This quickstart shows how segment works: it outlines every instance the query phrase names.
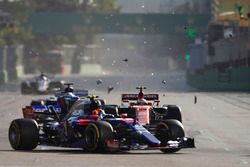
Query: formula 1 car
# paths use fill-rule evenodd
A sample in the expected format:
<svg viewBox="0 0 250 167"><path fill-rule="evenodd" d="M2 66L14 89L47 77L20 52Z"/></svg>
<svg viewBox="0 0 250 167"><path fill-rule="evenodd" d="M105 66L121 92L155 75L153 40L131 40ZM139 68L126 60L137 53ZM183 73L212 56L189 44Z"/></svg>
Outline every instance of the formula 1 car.
<svg viewBox="0 0 250 167"><path fill-rule="evenodd" d="M55 80L52 78L50 78L46 75L42 73L39 76L34 78L30 80L24 81L21 84L21 93L24 94L51 94L55 92L64 88L64 81L60 80Z"/></svg>
<svg viewBox="0 0 250 167"><path fill-rule="evenodd" d="M135 116L138 120L138 121L145 125L148 124L161 120L174 119L179 121L182 122L181 108L177 105L160 105L159 96L158 94L144 94L143 91L146 87L141 86L136 88L140 90L138 94L122 94L122 105L118 107L117 105L120 114L124 113L128 115L128 117L135 118Z"/></svg>
<svg viewBox="0 0 250 167"><path fill-rule="evenodd" d="M24 81L21 84L21 93L24 94L48 94L53 93L59 89L60 90L64 88L64 81L60 80L55 80L42 73L41 74L41 75L30 80Z"/></svg>
<svg viewBox="0 0 250 167"><path fill-rule="evenodd" d="M72 87L73 83L65 83L66 89L65 87L64 91L59 91L55 92L54 96L49 98L41 99L33 99L30 104L30 105L26 106L21 110L23 110L23 114L25 118L30 118L35 119L38 123L46 121L48 119L56 119L64 117L74 103L76 101L80 99L88 96L88 90L84 90L84 89L80 90L76 90Z"/></svg>
<svg viewBox="0 0 250 167"><path fill-rule="evenodd" d="M64 88L64 81L60 80L56 80L52 78L50 78L46 75L43 73L42 72L39 76L35 77L30 80L24 81L21 84L21 93L24 94L51 94L59 90L65 89Z"/></svg>
<svg viewBox="0 0 250 167"><path fill-rule="evenodd" d="M23 109L23 114L24 118L16 119L11 122L9 129L9 142L13 149L18 150L30 150L34 149L39 145L46 145L75 148L82 148L87 151L92 152L115 151L151 149L158 149L165 153L170 153L175 152L183 148L194 148L194 139L190 138L184 137L184 132L183 125L177 120L164 120L146 127L135 119L129 118L124 118L118 114L118 112L109 107L109 105L103 104L102 100L91 97L83 98L75 95L71 92L66 91L67 95L61 96L65 101L70 94L72 102L68 108L67 112L63 117L57 113L64 111L63 103L60 103L59 96L56 102L47 101L43 104L35 104L27 106Z"/></svg>

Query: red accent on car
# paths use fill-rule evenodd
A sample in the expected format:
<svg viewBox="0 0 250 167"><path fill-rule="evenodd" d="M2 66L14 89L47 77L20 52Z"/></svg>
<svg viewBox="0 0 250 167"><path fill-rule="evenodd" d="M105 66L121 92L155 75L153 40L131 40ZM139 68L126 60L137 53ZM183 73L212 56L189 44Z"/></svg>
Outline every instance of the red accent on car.
<svg viewBox="0 0 250 167"><path fill-rule="evenodd" d="M124 122L129 123L133 123L134 121L134 119L130 118L126 118L125 117Z"/></svg>
<svg viewBox="0 0 250 167"><path fill-rule="evenodd" d="M89 115L88 118L93 119L94 119L98 120L99 118L99 116L95 114L91 114L93 115Z"/></svg>
<svg viewBox="0 0 250 167"><path fill-rule="evenodd" d="M80 119L79 121L79 125L85 125L89 124L92 120L86 119Z"/></svg>
<svg viewBox="0 0 250 167"><path fill-rule="evenodd" d="M129 100L138 100L138 94L122 94L122 101ZM143 98L147 100L152 100L150 101L155 100L159 100L159 95L157 94L143 94Z"/></svg>
<svg viewBox="0 0 250 167"><path fill-rule="evenodd" d="M123 118L127 118L128 114L127 113L123 113L119 115Z"/></svg>
<svg viewBox="0 0 250 167"><path fill-rule="evenodd" d="M120 142L119 141L114 139L109 139L111 140L108 140L105 142L108 150L111 151L115 151L119 149L120 147Z"/></svg>
<svg viewBox="0 0 250 167"><path fill-rule="evenodd" d="M138 95L138 99L143 99L144 97L143 91L142 93L141 91Z"/></svg>

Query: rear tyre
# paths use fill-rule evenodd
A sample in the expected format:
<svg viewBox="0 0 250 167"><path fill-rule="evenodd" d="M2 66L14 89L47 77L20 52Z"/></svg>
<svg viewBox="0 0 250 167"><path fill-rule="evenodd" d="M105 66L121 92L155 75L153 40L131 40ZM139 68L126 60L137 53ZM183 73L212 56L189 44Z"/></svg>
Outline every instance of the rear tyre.
<svg viewBox="0 0 250 167"><path fill-rule="evenodd" d="M31 119L16 119L12 121L9 128L9 132L8 137L9 135L9 141L12 148L16 150L32 150L37 147L39 140L39 129L37 124L35 120Z"/></svg>
<svg viewBox="0 0 250 167"><path fill-rule="evenodd" d="M182 122L182 118L181 111L180 107L179 107L176 105L167 105L167 119L175 119L181 122Z"/></svg>
<svg viewBox="0 0 250 167"><path fill-rule="evenodd" d="M167 146L167 142L171 140L175 141L179 138L183 138L185 135L184 128L182 124L178 120L170 119L171 120L166 120L159 123L158 123L157 127L157 131L156 136L161 142L161 146ZM179 148L173 148L169 149L161 149L162 152L167 153L172 153L176 152L180 150Z"/></svg>
<svg viewBox="0 0 250 167"><path fill-rule="evenodd" d="M106 148L106 141L113 138L113 130L112 126L108 122L102 121L99 121L95 122L89 123L85 130L84 135L85 149L90 152L104 152Z"/></svg>

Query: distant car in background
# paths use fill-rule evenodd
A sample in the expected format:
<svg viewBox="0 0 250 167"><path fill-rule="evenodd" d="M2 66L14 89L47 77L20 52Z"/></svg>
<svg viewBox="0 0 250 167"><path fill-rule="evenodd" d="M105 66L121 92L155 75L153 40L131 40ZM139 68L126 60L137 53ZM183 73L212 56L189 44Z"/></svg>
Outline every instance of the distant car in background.
<svg viewBox="0 0 250 167"><path fill-rule="evenodd" d="M55 93L56 91L64 89L64 81L62 80L57 80L53 78L51 78L46 75L42 73L40 75L29 80L23 81L21 84L21 93L24 94L48 94Z"/></svg>

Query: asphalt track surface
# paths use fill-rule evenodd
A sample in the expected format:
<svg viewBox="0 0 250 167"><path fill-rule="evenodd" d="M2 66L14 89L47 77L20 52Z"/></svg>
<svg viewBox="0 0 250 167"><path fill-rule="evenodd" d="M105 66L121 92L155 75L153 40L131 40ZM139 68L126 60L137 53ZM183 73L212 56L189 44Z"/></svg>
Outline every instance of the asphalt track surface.
<svg viewBox="0 0 250 167"><path fill-rule="evenodd" d="M20 166L27 167L34 166L53 167L57 166L116 167L141 167L164 167L168 166L175 167L183 166L188 167L246 167L250 166L250 94L246 93L231 93L223 92L219 93L203 92L198 92L189 88L184 82L183 75L176 74L172 75L155 75L131 77L127 76L119 77L81 77L77 76L69 78L63 78L69 81L77 82L75 87L84 87L90 90L90 92L106 99L107 103L120 104L120 94L123 92L132 92L139 83L148 86L147 92L153 93L155 92L160 94L161 104L176 104L180 105L182 109L183 119L186 135L195 138L196 145L196 149L185 149L173 154L164 154L159 151L130 151L117 154L91 154L79 149L68 149L55 147L39 146L34 151L15 151L10 147L7 136L8 134L8 127L12 119L22 117L21 108L25 105L29 103L31 99L46 97L35 95L21 95L20 92L8 91L1 91L0 97L0 166ZM108 95L106 88L109 86L114 86L114 90ZM97 79L102 79L103 83L99 85L95 84ZM198 98L197 104L194 104L194 95ZM162 80L166 80L166 84L163 83Z"/></svg>

